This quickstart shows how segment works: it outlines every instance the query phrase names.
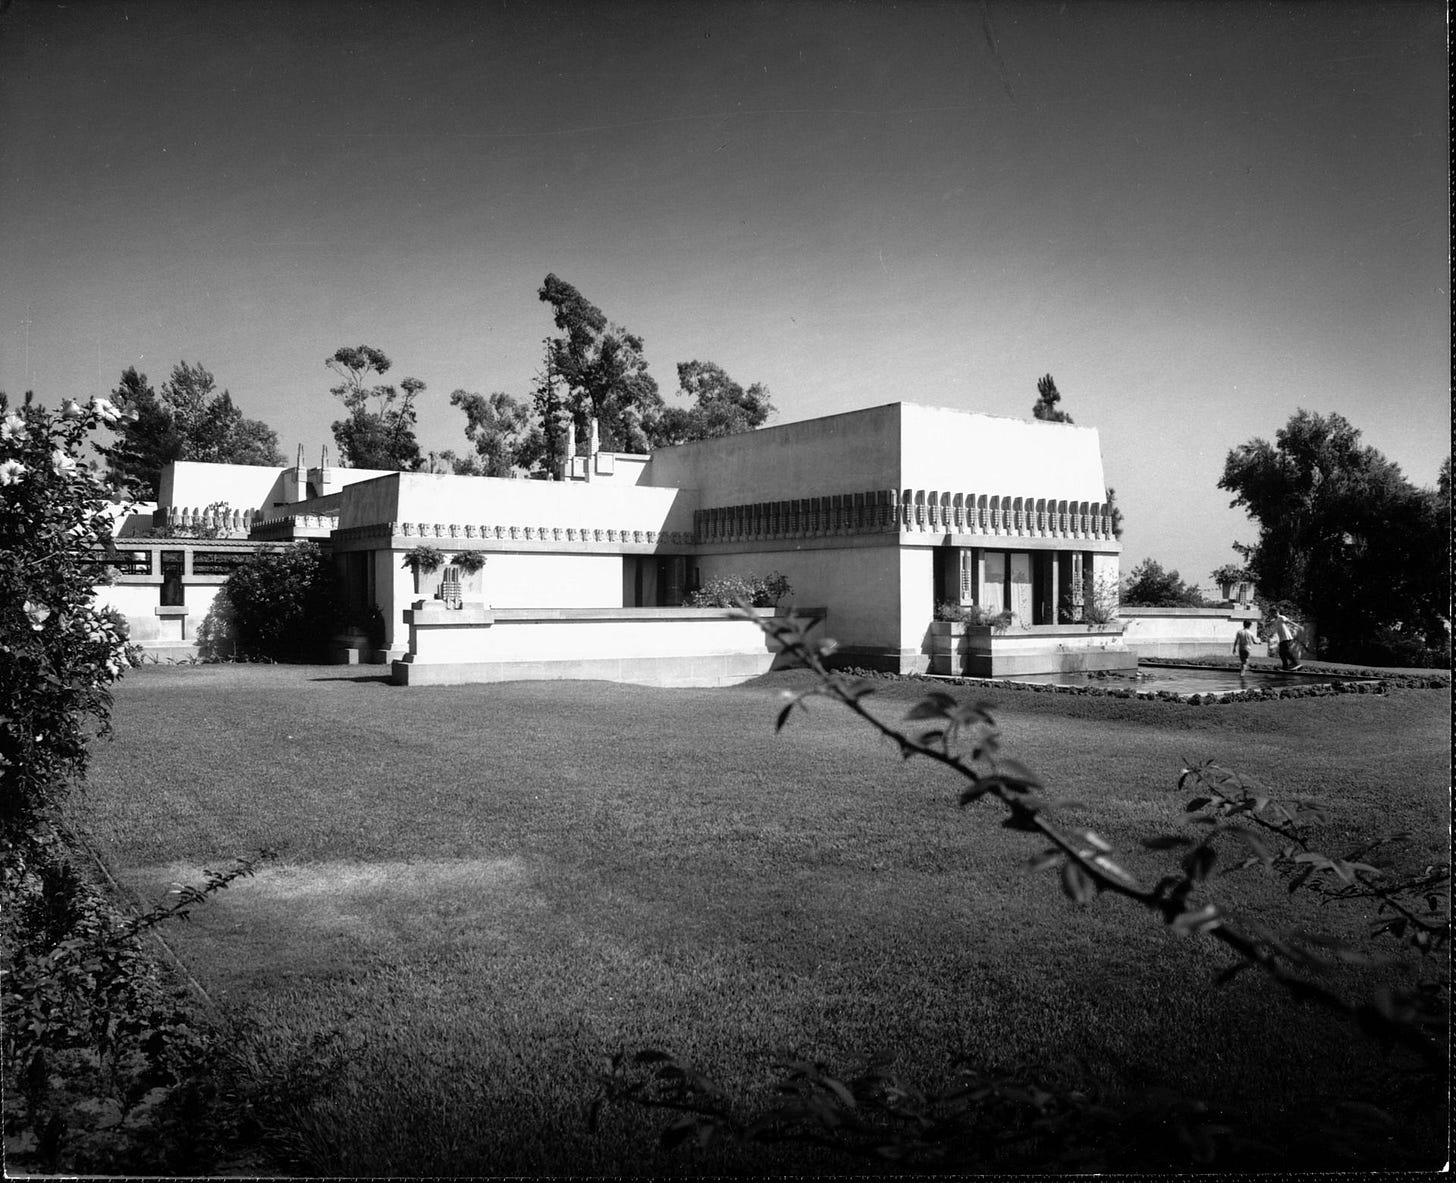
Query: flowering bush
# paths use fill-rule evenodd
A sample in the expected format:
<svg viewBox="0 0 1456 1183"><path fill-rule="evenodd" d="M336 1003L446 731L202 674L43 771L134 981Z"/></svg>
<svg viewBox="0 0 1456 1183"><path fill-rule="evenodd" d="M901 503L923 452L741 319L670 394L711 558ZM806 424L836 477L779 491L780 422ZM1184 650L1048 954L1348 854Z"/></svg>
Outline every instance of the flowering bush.
<svg viewBox="0 0 1456 1183"><path fill-rule="evenodd" d="M783 598L792 592L788 579L776 571L766 576L750 575L732 575L709 581L686 598L685 607L731 607L742 604L760 608L774 607Z"/></svg>
<svg viewBox="0 0 1456 1183"><path fill-rule="evenodd" d="M84 407L68 400L59 415L27 401L16 409L0 394L0 766L8 787L0 802L0 842L8 853L33 824L46 818L63 799L69 785L85 774L87 731L109 729L110 687L127 662L125 621L113 612L97 611L92 587L103 579L102 552L112 545L112 518L102 477L79 456L89 432L120 417L113 404L99 397Z"/></svg>

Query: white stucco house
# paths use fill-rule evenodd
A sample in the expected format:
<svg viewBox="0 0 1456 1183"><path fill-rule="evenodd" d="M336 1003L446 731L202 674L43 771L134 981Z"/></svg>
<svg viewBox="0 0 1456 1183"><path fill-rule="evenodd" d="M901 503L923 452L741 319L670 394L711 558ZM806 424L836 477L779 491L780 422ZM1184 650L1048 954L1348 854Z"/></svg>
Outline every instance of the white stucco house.
<svg viewBox="0 0 1456 1183"><path fill-rule="evenodd" d="M717 610L682 608L687 592L721 576L780 572L793 588L778 609L820 617L844 664L898 672L1034 672L1133 665L1117 626L1087 622L1099 587L1116 587L1121 546L1111 532L1098 434L1091 428L892 403L634 455L592 450L568 459L559 480L505 479L317 467L270 468L178 463L166 473L152 529L214 522L211 540L122 537L121 578L108 592L123 611L174 626L173 643L185 643L235 559L259 544L313 538L332 549L347 600L358 610L377 608L384 621L384 647L364 657L391 663L396 681L410 683L528 677L598 676L662 682L728 682L760 672L772 658L758 630ZM1001 626L960 626L947 651L935 606L949 602L1001 615ZM417 575L403 561L420 544L445 552L445 566ZM466 575L451 560L467 551L484 554L483 569Z"/></svg>

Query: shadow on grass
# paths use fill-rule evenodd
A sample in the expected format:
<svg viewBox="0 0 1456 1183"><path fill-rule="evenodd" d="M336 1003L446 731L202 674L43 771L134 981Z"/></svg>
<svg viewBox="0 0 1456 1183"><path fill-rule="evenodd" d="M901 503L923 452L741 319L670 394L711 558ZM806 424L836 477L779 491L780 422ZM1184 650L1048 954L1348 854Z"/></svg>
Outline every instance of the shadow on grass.
<svg viewBox="0 0 1456 1183"><path fill-rule="evenodd" d="M309 680L315 682L344 681L356 683L376 683L386 685L392 685L392 677L388 672L383 674L322 676L310 678Z"/></svg>

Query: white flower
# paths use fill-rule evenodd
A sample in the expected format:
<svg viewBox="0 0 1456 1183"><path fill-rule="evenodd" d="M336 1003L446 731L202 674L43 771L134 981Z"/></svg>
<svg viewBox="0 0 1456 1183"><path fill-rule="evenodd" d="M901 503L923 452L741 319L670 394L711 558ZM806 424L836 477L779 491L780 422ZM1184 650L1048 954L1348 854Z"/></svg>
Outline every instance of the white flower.
<svg viewBox="0 0 1456 1183"><path fill-rule="evenodd" d="M39 631L51 614L51 609L45 605L26 600L24 604L24 612L30 620L32 629Z"/></svg>
<svg viewBox="0 0 1456 1183"><path fill-rule="evenodd" d="M74 475L76 468L76 460L60 448L54 448L51 457L52 468L56 475L64 479Z"/></svg>
<svg viewBox="0 0 1456 1183"><path fill-rule="evenodd" d="M26 438L27 432L24 419L15 413L6 414L0 425L0 437L7 441L12 440L19 442Z"/></svg>
<svg viewBox="0 0 1456 1183"><path fill-rule="evenodd" d="M113 423L122 417L122 411L112 401L100 396L94 396L90 403L91 408L103 423Z"/></svg>
<svg viewBox="0 0 1456 1183"><path fill-rule="evenodd" d="M81 417L83 413L81 406L73 399L68 399L64 401L62 408L62 416L67 419L77 419Z"/></svg>
<svg viewBox="0 0 1456 1183"><path fill-rule="evenodd" d="M11 459L0 463L0 485L10 485L18 482L27 470L24 465L15 460Z"/></svg>

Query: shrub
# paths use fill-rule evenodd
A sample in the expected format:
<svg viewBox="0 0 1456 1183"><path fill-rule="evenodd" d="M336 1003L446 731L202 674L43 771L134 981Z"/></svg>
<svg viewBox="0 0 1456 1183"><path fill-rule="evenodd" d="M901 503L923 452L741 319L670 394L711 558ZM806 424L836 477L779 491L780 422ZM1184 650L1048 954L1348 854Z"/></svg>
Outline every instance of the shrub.
<svg viewBox="0 0 1456 1183"><path fill-rule="evenodd" d="M86 408L68 400L58 415L27 401L16 411L0 393L0 760L5 791L0 797L0 960L6 970L0 982L5 1150L7 1170L29 1173L210 1173L212 1144L196 1131L213 1128L182 1102L202 1080L196 1073L217 1047L184 994L169 987L139 934L226 883L233 873L209 877L208 888L184 890L177 903L128 923L83 873L89 858L60 820L67 795L85 779L90 734L110 730L110 684L123 673L127 653L125 621L114 611L95 609L92 590L103 570L97 558L111 543L111 518L101 478L78 458L89 432L120 417L110 402L96 398Z"/></svg>
<svg viewBox="0 0 1456 1183"><path fill-rule="evenodd" d="M690 594L685 601L685 607L731 607L744 604L759 608L775 607L781 599L791 594L792 589L786 577L775 571L766 576L751 575L731 575L712 580Z"/></svg>
<svg viewBox="0 0 1456 1183"><path fill-rule="evenodd" d="M59 416L27 402L15 411L0 394L0 648L0 763L6 786L0 798L0 838L6 845L21 840L33 824L50 816L73 783L85 775L87 731L109 729L110 687L126 663L126 637L117 614L96 611L92 590L103 568L96 558L111 542L112 520L103 483L78 457L90 430L119 417L111 403L100 398L84 408L69 400Z"/></svg>
<svg viewBox="0 0 1456 1183"><path fill-rule="evenodd" d="M1426 638L1409 634L1391 626L1378 628L1369 638L1349 641L1326 639L1322 656L1328 659L1381 667L1450 669L1452 655L1449 640L1444 648L1434 648L1428 645Z"/></svg>
<svg viewBox="0 0 1456 1183"><path fill-rule="evenodd" d="M237 626L234 608L225 587L214 599L196 633L199 657L205 661L231 661L236 655L236 640Z"/></svg>
<svg viewBox="0 0 1456 1183"><path fill-rule="evenodd" d="M976 604L963 604L953 601L942 601L935 606L935 619L944 622L989 626L995 629L1004 629L1010 626L1015 616L1009 609L993 613L986 607Z"/></svg>
<svg viewBox="0 0 1456 1183"><path fill-rule="evenodd" d="M140 939L146 929L180 915L238 876L252 873L253 860L244 860L229 872L209 873L205 888L181 888L173 901L129 922L76 868L67 844L54 837L33 844L26 858L7 862L0 888L11 922L5 931L4 950L8 968L4 983L7 1158L14 1167L51 1173L209 1173L229 1138L225 1129L243 1089L218 1087L219 1059L233 1045L207 1022L185 990L169 982Z"/></svg>
<svg viewBox="0 0 1456 1183"><path fill-rule="evenodd" d="M341 617L336 594L334 566L314 542L300 542L285 548L263 548L229 576L225 588L233 616L236 655L247 658L280 661L324 660L336 621Z"/></svg>
<svg viewBox="0 0 1456 1183"><path fill-rule="evenodd" d="M1119 589L1116 581L1108 577L1103 577L1096 582L1092 595L1083 607L1082 622L1091 625L1104 625L1112 623L1117 620L1120 603L1119 598Z"/></svg>
<svg viewBox="0 0 1456 1183"><path fill-rule="evenodd" d="M466 574L472 574L483 569L487 562L487 556L481 551L464 551L456 554L451 562Z"/></svg>

